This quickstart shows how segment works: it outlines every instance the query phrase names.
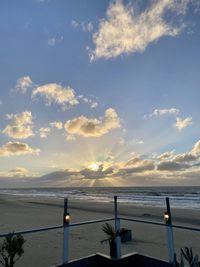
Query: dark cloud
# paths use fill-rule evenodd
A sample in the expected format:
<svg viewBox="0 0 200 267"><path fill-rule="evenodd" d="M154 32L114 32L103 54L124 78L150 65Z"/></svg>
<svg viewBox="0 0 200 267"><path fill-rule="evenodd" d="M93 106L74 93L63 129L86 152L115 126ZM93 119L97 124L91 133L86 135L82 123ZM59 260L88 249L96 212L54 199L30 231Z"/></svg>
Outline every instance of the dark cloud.
<svg viewBox="0 0 200 267"><path fill-rule="evenodd" d="M138 157L135 157L128 161L124 164L124 168L119 169L118 173L119 175L123 175L133 173L143 172L153 170L155 169L155 165L154 161L150 160L145 160Z"/></svg>
<svg viewBox="0 0 200 267"><path fill-rule="evenodd" d="M19 142L9 142L0 147L0 156L16 156L28 154L38 154L40 151L40 149L35 149L31 148L28 144Z"/></svg>
<svg viewBox="0 0 200 267"><path fill-rule="evenodd" d="M182 153L184 154L179 154L174 157L173 160L175 162L187 162L196 161L198 158L198 156L191 153Z"/></svg>
<svg viewBox="0 0 200 267"><path fill-rule="evenodd" d="M49 173L38 178L37 179L38 181L45 182L51 182L67 180L70 177L75 176L79 174L80 173L76 171L64 170L62 171L58 171L50 173Z"/></svg>
<svg viewBox="0 0 200 267"><path fill-rule="evenodd" d="M104 169L104 164L102 164L98 167L100 168L96 171L94 171L88 168L86 168L80 171L80 174L86 179L100 179L104 178L113 174L114 170L112 167L111 167Z"/></svg>
<svg viewBox="0 0 200 267"><path fill-rule="evenodd" d="M190 168L192 166L190 165L185 163L181 163L170 161L164 161L157 165L157 170L164 171L178 171Z"/></svg>

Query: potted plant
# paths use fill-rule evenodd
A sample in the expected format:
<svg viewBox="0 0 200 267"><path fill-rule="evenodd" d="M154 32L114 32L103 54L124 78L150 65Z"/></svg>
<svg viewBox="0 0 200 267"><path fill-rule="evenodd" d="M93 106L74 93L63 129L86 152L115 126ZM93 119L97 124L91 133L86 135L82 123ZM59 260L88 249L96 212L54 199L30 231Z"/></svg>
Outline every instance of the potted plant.
<svg viewBox="0 0 200 267"><path fill-rule="evenodd" d="M173 266L176 267L182 267L186 266L184 265L185 261L187 262L187 266L192 267L200 267L200 262L198 260L198 256L196 253L195 257L192 250L192 248L184 247L186 248L181 248L180 258L180 262L179 264L175 258L175 261Z"/></svg>
<svg viewBox="0 0 200 267"><path fill-rule="evenodd" d="M112 225L108 224L110 223L105 223L102 227L103 232L106 233L107 237L107 238L101 241L102 242L100 243L109 242L110 250L110 254L111 258L116 258L117 256L117 250L116 237L120 235L121 241L126 242L127 234L128 229L122 228L119 232L115 232L115 230Z"/></svg>
<svg viewBox="0 0 200 267"><path fill-rule="evenodd" d="M110 255L112 258L116 258L117 256L117 252L116 239L117 233L115 233L115 231L112 225L111 225L107 223L105 223L102 227L103 232L106 233L107 237L107 238L101 241L101 243L108 242L109 242L110 251Z"/></svg>
<svg viewBox="0 0 200 267"><path fill-rule="evenodd" d="M25 241L22 235L19 234L15 236L11 234L7 236L6 236L2 243L0 245L0 255L2 259L0 262L3 266L8 267L13 267L14 265L19 259L22 255L24 252L23 246L25 242Z"/></svg>

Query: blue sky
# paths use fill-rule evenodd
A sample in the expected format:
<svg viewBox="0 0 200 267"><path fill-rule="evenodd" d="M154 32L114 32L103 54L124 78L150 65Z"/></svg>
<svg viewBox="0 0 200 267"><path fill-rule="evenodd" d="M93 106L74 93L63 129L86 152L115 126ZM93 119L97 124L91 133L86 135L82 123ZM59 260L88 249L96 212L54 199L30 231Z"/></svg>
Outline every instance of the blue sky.
<svg viewBox="0 0 200 267"><path fill-rule="evenodd" d="M200 185L199 175L200 151L199 120L200 78L200 2L192 0L107 1L23 0L21 1L0 1L0 33L1 37L0 52L0 181L0 187L33 186L103 186Z"/></svg>

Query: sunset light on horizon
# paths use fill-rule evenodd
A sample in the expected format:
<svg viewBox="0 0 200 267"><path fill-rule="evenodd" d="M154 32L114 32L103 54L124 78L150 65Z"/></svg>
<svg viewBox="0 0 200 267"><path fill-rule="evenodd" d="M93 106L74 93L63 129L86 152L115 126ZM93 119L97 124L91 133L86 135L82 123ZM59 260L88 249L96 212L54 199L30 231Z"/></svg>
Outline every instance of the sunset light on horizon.
<svg viewBox="0 0 200 267"><path fill-rule="evenodd" d="M200 5L198 0L151 0L147 1L121 0L86 1L44 0L0 1L0 32L1 36L0 55L1 60L0 69L0 188L33 187L142 186L200 186L200 119L199 115L200 87Z"/></svg>

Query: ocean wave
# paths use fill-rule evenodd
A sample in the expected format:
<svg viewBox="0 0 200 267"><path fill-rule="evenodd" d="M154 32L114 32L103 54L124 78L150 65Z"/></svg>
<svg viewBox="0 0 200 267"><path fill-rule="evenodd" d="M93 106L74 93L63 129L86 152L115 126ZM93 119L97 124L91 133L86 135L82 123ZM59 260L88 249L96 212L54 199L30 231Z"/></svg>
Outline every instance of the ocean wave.
<svg viewBox="0 0 200 267"><path fill-rule="evenodd" d="M0 189L0 194L5 194L17 196L28 197L33 197L62 198L66 197L77 200L83 200L101 202L107 202L109 203L113 201L113 196L118 194L118 199L119 203L123 203L146 206L165 207L165 198L168 197L170 198L170 202L172 207L199 209L200 207L200 187L182 187L158 188L154 187L148 188L128 188L45 188L47 189L42 188L32 189L34 188L24 189Z"/></svg>

